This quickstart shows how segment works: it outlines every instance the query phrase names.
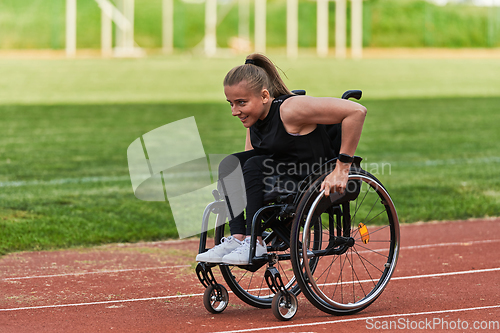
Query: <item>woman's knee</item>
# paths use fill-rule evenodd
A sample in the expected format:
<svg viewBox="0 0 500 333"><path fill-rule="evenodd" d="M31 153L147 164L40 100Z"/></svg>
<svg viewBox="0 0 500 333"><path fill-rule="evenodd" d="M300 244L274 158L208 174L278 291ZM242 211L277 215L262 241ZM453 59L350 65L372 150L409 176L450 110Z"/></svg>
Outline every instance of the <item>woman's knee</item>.
<svg viewBox="0 0 500 333"><path fill-rule="evenodd" d="M230 174L234 172L240 165L240 161L237 157L233 155L229 155L222 160L219 165L219 179L222 179L226 177Z"/></svg>
<svg viewBox="0 0 500 333"><path fill-rule="evenodd" d="M219 167L219 179L222 179L226 177L242 166L246 164L247 160L255 156L255 152L251 151L242 152L233 154L227 156L220 162Z"/></svg>
<svg viewBox="0 0 500 333"><path fill-rule="evenodd" d="M275 174L275 164L273 160L268 156L254 156L245 163L243 167L243 173L258 173L263 175L263 176Z"/></svg>

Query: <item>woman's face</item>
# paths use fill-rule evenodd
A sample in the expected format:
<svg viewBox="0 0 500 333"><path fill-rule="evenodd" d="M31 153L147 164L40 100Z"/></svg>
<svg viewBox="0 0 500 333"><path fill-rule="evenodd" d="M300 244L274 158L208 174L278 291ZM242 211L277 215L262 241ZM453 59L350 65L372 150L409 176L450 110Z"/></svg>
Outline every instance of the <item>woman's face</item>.
<svg viewBox="0 0 500 333"><path fill-rule="evenodd" d="M263 89L260 93L257 93L248 89L246 81L241 81L240 83L230 86L224 86L224 90L227 100L231 106L232 115L238 117L247 129L257 122L258 119L264 119L269 112L271 101L269 93L267 89Z"/></svg>

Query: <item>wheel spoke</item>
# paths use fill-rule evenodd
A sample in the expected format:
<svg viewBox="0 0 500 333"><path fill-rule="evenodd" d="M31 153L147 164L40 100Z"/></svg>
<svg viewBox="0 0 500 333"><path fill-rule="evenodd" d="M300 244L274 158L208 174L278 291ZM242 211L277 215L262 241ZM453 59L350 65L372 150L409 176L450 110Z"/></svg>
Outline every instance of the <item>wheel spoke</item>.
<svg viewBox="0 0 500 333"><path fill-rule="evenodd" d="M265 273L267 269L267 265L260 266L256 271L252 271L233 265L219 265L220 269L225 280L229 287L235 294L239 298L250 305L263 308L270 308L274 293L268 287L265 277ZM292 267L290 261L279 261L276 267L279 270L287 290L297 294L300 290L296 283L295 276L288 271ZM269 234L266 235L267 244L271 246L275 245L276 250L268 249L268 252L278 254L276 255L290 254L289 246L285 248L279 245L283 242L289 245L289 240L283 241L273 229ZM224 234L223 230L216 231L217 236ZM229 224L225 223L222 228L227 229Z"/></svg>
<svg viewBox="0 0 500 333"><path fill-rule="evenodd" d="M357 249L353 249L359 258L364 268L366 273L367 273L370 278L370 282L371 280L374 286L377 285L372 281L374 280L371 275L370 272L366 266L364 262L366 260L355 250ZM366 294L365 295L366 297Z"/></svg>
<svg viewBox="0 0 500 333"><path fill-rule="evenodd" d="M369 220L367 222L366 220L362 222L365 224L368 224L369 223L379 216L384 213L387 213L385 212L387 211L383 210Z"/></svg>
<svg viewBox="0 0 500 333"><path fill-rule="evenodd" d="M251 286L251 284L254 274L251 274L250 277L248 284L248 286L246 290L246 291L250 290Z"/></svg>
<svg viewBox="0 0 500 333"><path fill-rule="evenodd" d="M377 197L374 202L371 208L364 219L364 221L366 221L368 217L369 216L376 205L378 201L381 198ZM379 214L380 216L380 213Z"/></svg>
<svg viewBox="0 0 500 333"><path fill-rule="evenodd" d="M358 205L358 201L359 195L357 199L356 197L356 209L354 215L353 213L353 218L355 218L357 213L359 209L363 203L365 199L369 192L369 189L365 194L363 198L359 204L359 207Z"/></svg>
<svg viewBox="0 0 500 333"><path fill-rule="evenodd" d="M337 286L340 284L340 292L341 302L343 302L343 277L342 279L343 274L342 274L345 264L347 257L346 259L339 261L340 266L339 269L339 277L337 278L337 284L333 292L332 299L333 299L336 292ZM338 282L340 279L340 283L339 284Z"/></svg>
<svg viewBox="0 0 500 333"><path fill-rule="evenodd" d="M349 251L349 252L351 256L350 264L351 266L351 275L352 283L353 291L352 289L353 297L353 304L355 301L355 292L354 273L354 263L352 259L352 251ZM347 258L350 256L346 255Z"/></svg>
<svg viewBox="0 0 500 333"><path fill-rule="evenodd" d="M376 269L380 271L380 272L384 272L378 268L377 265L373 264L372 261L368 260L368 259L357 252L358 256L366 262L368 263ZM385 256L377 252L373 251L370 252L378 254L380 255L384 257L384 258L388 258L388 256Z"/></svg>
<svg viewBox="0 0 500 333"><path fill-rule="evenodd" d="M261 281L260 286L258 291L258 295L256 296L260 297L261 296L261 292L264 290L263 287L265 280L265 278L262 278Z"/></svg>
<svg viewBox="0 0 500 333"><path fill-rule="evenodd" d="M381 251L380 249L374 250L376 249L371 249L359 243L355 246L359 246L361 248L365 249L365 252L369 252L375 254L376 254L385 258L388 258L388 255L385 255L379 252Z"/></svg>
<svg viewBox="0 0 500 333"><path fill-rule="evenodd" d="M331 270L333 266L333 265L338 258L338 256L335 256L331 263L327 266L327 270L326 268L321 275L317 278L317 281L319 281L321 277L322 277L325 272L327 272L327 275L325 277L325 283L324 281L323 285L327 285L327 280ZM318 261L318 264L321 259L326 258L324 257L320 257Z"/></svg>
<svg viewBox="0 0 500 333"><path fill-rule="evenodd" d="M308 299L317 307L329 313L336 314L353 313L363 309L374 301L383 290L394 270L394 263L397 258L399 242L399 225L392 201L384 188L373 177L361 170L359 173L349 175L349 181L358 182L363 193L359 193L347 207L342 202L341 209L345 208L351 210L350 218L351 230L346 238L339 238L337 242L333 237L342 237L336 232L346 230L347 225L342 226L337 218L339 213L337 209L330 206L318 196L318 191L307 192L309 196L303 199L303 206L298 207L304 211L297 212L298 216L303 216L304 227L300 236L293 244L295 252L297 240L306 244L312 243L314 220L317 216L322 216L322 240L319 252L315 258L317 265L314 270L308 270L308 266L303 266L302 271L306 276L298 281ZM300 256L304 251L299 251Z"/></svg>
<svg viewBox="0 0 500 333"><path fill-rule="evenodd" d="M366 294L363 288L360 280L355 270L354 269L354 265L352 266L353 268L354 274L356 275L356 279L365 297L366 297ZM364 264L362 260L360 260L363 265L365 268L366 271L366 266ZM356 253L357 256L357 252L356 252L351 249L351 253L354 252ZM367 273L369 274L368 270ZM354 284L354 281L353 282ZM354 287L353 288L354 290Z"/></svg>
<svg viewBox="0 0 500 333"><path fill-rule="evenodd" d="M370 231L370 235L376 234L376 233L381 231L387 228L390 228L390 225L386 225L384 226ZM371 243L371 240L370 241Z"/></svg>

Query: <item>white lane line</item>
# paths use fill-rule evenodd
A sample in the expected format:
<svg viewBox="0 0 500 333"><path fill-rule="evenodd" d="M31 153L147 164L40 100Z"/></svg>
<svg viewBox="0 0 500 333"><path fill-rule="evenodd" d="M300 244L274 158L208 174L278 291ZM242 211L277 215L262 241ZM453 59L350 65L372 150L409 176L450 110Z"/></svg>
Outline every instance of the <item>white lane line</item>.
<svg viewBox="0 0 500 333"><path fill-rule="evenodd" d="M402 280L416 279L425 278L431 278L447 276L458 275L470 274L479 273L485 273L489 272L500 271L500 267L496 268L475 270L463 271L444 273L440 273L420 275L410 276L396 277L392 277L389 281ZM347 285L355 283L374 283L374 280L358 280L354 281L344 281L340 282L316 284L322 287L338 285ZM251 289L247 291L251 291L255 292L260 290L258 289Z"/></svg>
<svg viewBox="0 0 500 333"><path fill-rule="evenodd" d="M74 307L81 306L98 305L118 303L134 302L141 301L159 300L166 299L181 298L197 296L203 296L203 293L198 294L190 294L182 295L164 296L144 298L128 299L123 300L101 301L97 302L77 303L69 304L51 305L39 306L27 307L4 309L0 309L0 312L10 311L27 310L42 309L51 308Z"/></svg>
<svg viewBox="0 0 500 333"><path fill-rule="evenodd" d="M438 247L455 246L470 246L476 244L483 244L500 242L500 238L496 240L491 240L469 241L459 242L443 243L431 244L400 247L400 251L405 250L413 250L418 249ZM374 249L359 251L356 253L362 254L366 253L383 252L388 252L390 248L382 248L380 249ZM363 248L363 246L360 247Z"/></svg>
<svg viewBox="0 0 500 333"><path fill-rule="evenodd" d="M177 268L181 268L190 267L190 265L176 265L174 266L152 267L129 269L106 270L90 272L69 273L61 274L47 275L31 276L21 277L3 278L2 280L8 281L9 280L22 280L26 279L47 278L59 277L72 276L76 276L94 274L105 274L112 273L127 272L136 271L155 270L164 269Z"/></svg>
<svg viewBox="0 0 500 333"><path fill-rule="evenodd" d="M4 278L1 280L21 280L25 279L46 278L56 277L73 276L89 274L104 274L111 273L132 271L151 270L160 269L177 268L181 268L190 267L190 265L175 265L177 266L156 267L133 269L111 270L107 270L92 272L73 273L61 274L48 275L32 276L20 277ZM493 243L500 242L500 238L496 240L467 241L463 242L441 243L424 245L420 245L401 247L400 250L409 250L427 248L437 247L454 246L467 246L475 244ZM381 252L388 249L378 249L380 250L366 251L360 251L357 253L367 253L375 251ZM178 241L166 241L160 243L174 243Z"/></svg>
<svg viewBox="0 0 500 333"><path fill-rule="evenodd" d="M0 309L0 312L5 311L27 310L36 309L50 308L71 307L79 306L94 305L116 303L132 302L141 301L156 300L176 298L180 298L198 296L204 295L200 293L201 294L188 294L182 295L162 296L146 298L129 299L121 300L105 301L86 303L63 304L57 305L51 305L41 306L27 307L4 309ZM400 277L394 277L390 280L401 280L410 279L427 278L458 275L477 273L482 273L496 271L500 271L500 267L496 268L478 270L464 271L444 273L431 274L410 276ZM256 291L259 289L252 289L251 291Z"/></svg>
<svg viewBox="0 0 500 333"><path fill-rule="evenodd" d="M392 276L391 281L396 280L419 279L417 278L431 278L447 276L458 275L470 274L481 273L500 271L500 267L496 268L484 269L473 270L444 273L427 274L414 276L393 277Z"/></svg>
<svg viewBox="0 0 500 333"><path fill-rule="evenodd" d="M431 315L451 313L482 310L500 308L500 305L493 305L487 306L468 308L454 309L435 311L421 312L406 313L387 315L354 318L334 320L325 321L321 322L307 323L296 324L276 326L270 326L246 329L241 329L230 331L219 331L216 333L234 333L247 332L267 330L280 329L288 329L297 327L312 326L333 324L351 322L359 321L363 321L379 319L384 319L398 317L418 316L423 315Z"/></svg>
<svg viewBox="0 0 500 333"><path fill-rule="evenodd" d="M500 239L493 239L491 240L467 241L460 242L442 243L432 244L422 245L418 245L401 247L401 249L408 250L427 248L437 247L452 246L467 246L475 244L479 244L492 243L500 242Z"/></svg>
<svg viewBox="0 0 500 333"><path fill-rule="evenodd" d="M420 275L413 276L393 277L389 281L404 280L414 279L427 278L431 278L447 276L455 275L459 275L479 273L485 273L489 272L500 271L500 266L499 268L483 269L464 271L453 272L445 273L440 273ZM373 283L373 280L358 280L356 281L344 281L341 283L330 283L318 284L318 286L347 285L345 284L360 283Z"/></svg>

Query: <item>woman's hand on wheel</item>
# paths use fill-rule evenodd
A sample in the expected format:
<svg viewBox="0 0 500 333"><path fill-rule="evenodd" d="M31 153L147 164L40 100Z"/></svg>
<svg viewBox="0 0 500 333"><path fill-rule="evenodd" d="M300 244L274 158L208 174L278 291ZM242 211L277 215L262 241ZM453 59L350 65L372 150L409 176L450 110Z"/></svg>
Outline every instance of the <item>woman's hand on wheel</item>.
<svg viewBox="0 0 500 333"><path fill-rule="evenodd" d="M329 196L332 193L337 192L343 194L346 188L350 166L350 163L337 162L335 169L328 175L325 178L320 187L320 191L325 191L325 196Z"/></svg>

